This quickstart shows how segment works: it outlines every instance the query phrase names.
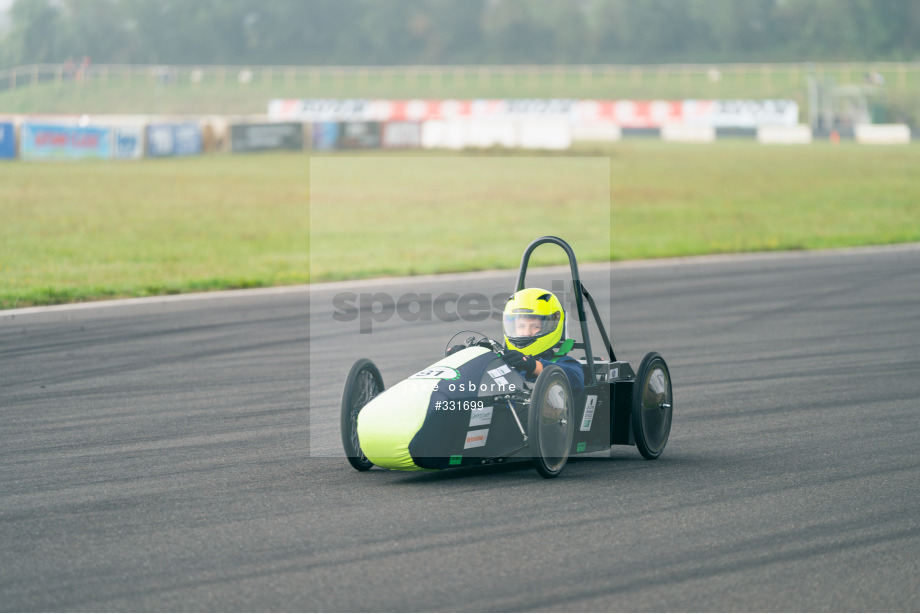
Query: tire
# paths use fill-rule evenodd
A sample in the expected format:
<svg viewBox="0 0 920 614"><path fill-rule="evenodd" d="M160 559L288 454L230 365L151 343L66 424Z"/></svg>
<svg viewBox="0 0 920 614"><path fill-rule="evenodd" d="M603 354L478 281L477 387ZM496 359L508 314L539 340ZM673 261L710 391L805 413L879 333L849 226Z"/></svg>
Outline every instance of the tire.
<svg viewBox="0 0 920 614"><path fill-rule="evenodd" d="M365 358L357 361L350 370L344 385L341 413L341 433L343 446L349 462L357 471L367 471L374 465L364 455L361 449L357 431L357 418L362 407L384 390L383 380L378 368L371 360Z"/></svg>
<svg viewBox="0 0 920 614"><path fill-rule="evenodd" d="M673 403L671 379L668 368L663 358L657 352L650 352L643 359L639 367L633 391L631 411L631 419L634 438L637 446L643 457L649 460L654 460L660 456L667 442L672 421Z"/></svg>
<svg viewBox="0 0 920 614"><path fill-rule="evenodd" d="M574 434L574 401L568 378L560 367L552 365L543 369L535 383L531 398L528 420L528 437L533 463L538 473L545 478L553 478L558 476L566 464L570 451Z"/></svg>

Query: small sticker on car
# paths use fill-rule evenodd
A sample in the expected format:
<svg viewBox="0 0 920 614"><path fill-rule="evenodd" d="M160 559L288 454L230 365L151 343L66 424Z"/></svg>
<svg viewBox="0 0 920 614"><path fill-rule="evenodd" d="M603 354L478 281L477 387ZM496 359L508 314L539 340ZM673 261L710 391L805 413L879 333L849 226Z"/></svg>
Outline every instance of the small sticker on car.
<svg viewBox="0 0 920 614"><path fill-rule="evenodd" d="M487 426L491 424L491 421L493 412L493 408L490 405L489 407L477 408L471 410L471 414L469 427L483 426Z"/></svg>
<svg viewBox="0 0 920 614"><path fill-rule="evenodd" d="M488 371L488 373L492 378L497 380L500 377L512 371L508 365L502 365L494 369Z"/></svg>
<svg viewBox="0 0 920 614"><path fill-rule="evenodd" d="M464 449L467 449L479 447L485 447L489 430L487 429L480 429L478 430L468 431L465 442Z"/></svg>
<svg viewBox="0 0 920 614"><path fill-rule="evenodd" d="M588 395L586 399L586 403L582 422L580 427L580 431L590 431L597 402L597 395Z"/></svg>

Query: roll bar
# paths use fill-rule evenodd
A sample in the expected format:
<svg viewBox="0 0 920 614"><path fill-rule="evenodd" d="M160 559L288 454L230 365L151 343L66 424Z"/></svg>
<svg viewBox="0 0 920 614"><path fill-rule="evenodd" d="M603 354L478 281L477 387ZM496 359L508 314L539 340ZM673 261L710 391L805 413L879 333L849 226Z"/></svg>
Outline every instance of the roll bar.
<svg viewBox="0 0 920 614"><path fill-rule="evenodd" d="M587 298L611 362L615 362L616 358L610 341L593 298L582 283L578 272L577 261L574 252L569 244L561 238L553 236L543 236L531 242L525 250L521 262L515 292L525 288L525 279L530 257L534 250L541 245L548 244L554 244L560 247L566 252L569 262L575 295L576 308L581 328L590 379L589 384L596 384L596 379L594 364L594 356L592 351L584 303L584 299Z"/></svg>

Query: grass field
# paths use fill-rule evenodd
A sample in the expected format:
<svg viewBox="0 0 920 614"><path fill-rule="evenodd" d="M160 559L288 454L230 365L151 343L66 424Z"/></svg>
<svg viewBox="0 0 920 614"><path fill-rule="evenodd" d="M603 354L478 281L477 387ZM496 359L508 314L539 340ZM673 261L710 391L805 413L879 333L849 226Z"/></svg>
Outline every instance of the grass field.
<svg viewBox="0 0 920 614"><path fill-rule="evenodd" d="M0 172L0 308L87 300L378 276L516 267L526 242L541 234L555 233L572 242L582 262L768 250L808 249L920 241L920 147L875 147L821 144L781 149L735 140L702 147L639 140L602 148L583 148L562 158L489 152L463 154L330 155L310 157L304 154L232 155L134 162L4 163Z"/></svg>
<svg viewBox="0 0 920 614"><path fill-rule="evenodd" d="M864 85L866 73L875 72L884 79L884 104L889 107L889 121L902 121L894 114L915 121L920 107L920 67L915 63L847 63L810 65L791 63L785 64L587 66L374 67L340 69L332 67L175 67L168 81L162 80L159 66L94 66L92 75L82 82L62 79L61 66L29 67L0 71L0 109L7 113L123 114L265 114L271 98L540 98L647 99L791 99L797 101L804 114L807 104L807 75L845 85ZM245 73L250 80L239 81Z"/></svg>

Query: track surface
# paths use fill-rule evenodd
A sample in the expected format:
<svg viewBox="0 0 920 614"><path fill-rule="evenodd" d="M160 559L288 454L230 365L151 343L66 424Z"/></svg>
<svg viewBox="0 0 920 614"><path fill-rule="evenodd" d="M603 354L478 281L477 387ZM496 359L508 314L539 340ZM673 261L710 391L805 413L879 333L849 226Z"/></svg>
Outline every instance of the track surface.
<svg viewBox="0 0 920 614"><path fill-rule="evenodd" d="M918 611L920 605L920 251L914 247L615 267L610 272L614 299L609 319L619 357L637 365L646 351L658 350L668 359L674 381L675 417L669 445L659 461L644 461L633 447L573 459L558 480L542 480L528 464L427 474L353 471L338 454L337 407L346 370L361 355L375 359L389 384L435 360L457 323L386 321L369 335L339 334L329 326L332 298L344 285L278 295L234 296L0 317L0 610L501 610L647 610ZM514 284L514 273L381 284L385 292L505 292ZM608 309L607 271L594 270L583 277Z"/></svg>

